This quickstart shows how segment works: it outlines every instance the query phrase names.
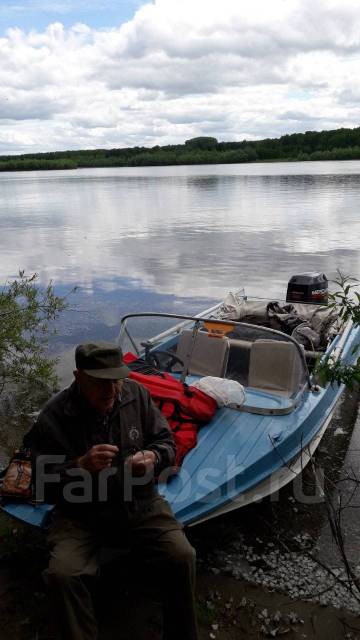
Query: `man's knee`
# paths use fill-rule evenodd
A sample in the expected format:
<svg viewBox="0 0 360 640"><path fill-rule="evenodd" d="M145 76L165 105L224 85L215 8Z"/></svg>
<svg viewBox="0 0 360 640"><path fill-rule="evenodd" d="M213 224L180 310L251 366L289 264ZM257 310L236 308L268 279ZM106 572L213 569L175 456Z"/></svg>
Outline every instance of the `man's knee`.
<svg viewBox="0 0 360 640"><path fill-rule="evenodd" d="M195 565L196 559L196 553L194 548L190 544L183 534L178 537L178 539L172 544L167 558L167 562L168 562L173 566L188 568L192 569Z"/></svg>
<svg viewBox="0 0 360 640"><path fill-rule="evenodd" d="M77 578L90 577L95 577L97 574L97 569L94 563L82 563L76 562L74 558L68 557L51 557L48 568L43 572L43 576L46 583L53 585L67 584Z"/></svg>
<svg viewBox="0 0 360 640"><path fill-rule="evenodd" d="M174 560L175 563L184 566L194 567L196 562L196 553L194 548L189 544L187 548L183 547L177 551Z"/></svg>
<svg viewBox="0 0 360 640"><path fill-rule="evenodd" d="M79 572L74 570L74 567L70 563L66 562L54 562L50 561L49 566L43 573L43 576L46 583L50 585L62 585L72 581L75 577L79 577Z"/></svg>

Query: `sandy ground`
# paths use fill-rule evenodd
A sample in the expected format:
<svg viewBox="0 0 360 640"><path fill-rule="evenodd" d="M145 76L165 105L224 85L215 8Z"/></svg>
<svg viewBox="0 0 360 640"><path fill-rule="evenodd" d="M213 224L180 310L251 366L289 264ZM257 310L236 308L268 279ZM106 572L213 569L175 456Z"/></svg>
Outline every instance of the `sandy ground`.
<svg viewBox="0 0 360 640"><path fill-rule="evenodd" d="M360 618L329 606L323 607L314 603L291 600L286 594L274 592L222 575L215 576L204 573L199 576L198 590L201 603L214 603L213 619L206 624L202 621L200 639L215 638L221 640L250 639L272 637L301 638L330 640L360 638Z"/></svg>
<svg viewBox="0 0 360 640"><path fill-rule="evenodd" d="M200 629L200 639L224 640L249 639L283 636L290 639L360 639L360 618L345 611L308 602L291 600L286 594L268 590L219 572L217 575L201 566L198 573L197 598ZM49 603L41 578L41 571L47 562L42 538L26 531L10 529L3 526L1 533L0 582L0 600L1 640L54 640L55 632ZM116 590L108 580L102 592L103 604L99 611L103 623L100 640L109 640L115 638L122 640L160 640L161 613L148 597L129 595L123 587L119 589L119 583L115 574L115 583L120 591L114 599L105 594L115 594Z"/></svg>

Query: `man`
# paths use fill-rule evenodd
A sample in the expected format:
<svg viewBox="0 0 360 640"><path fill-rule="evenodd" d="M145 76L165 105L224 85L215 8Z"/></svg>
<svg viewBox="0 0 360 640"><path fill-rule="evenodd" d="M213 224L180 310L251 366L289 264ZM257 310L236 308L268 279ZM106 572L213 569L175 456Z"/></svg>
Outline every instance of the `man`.
<svg viewBox="0 0 360 640"><path fill-rule="evenodd" d="M76 369L73 384L50 400L41 412L35 425L25 438L24 445L31 448L34 459L37 498L56 503L57 507L49 538L51 553L46 579L55 600L61 636L64 640L96 640L97 626L91 596L90 583L99 573L99 551L103 545L127 548L153 578L160 578L158 582L163 604L165 639L170 640L196 640L197 634L194 607L195 554L167 502L156 492L154 476L175 463L175 448L172 435L165 419L152 402L146 388L127 378L129 369L124 365L120 348L110 343L94 342L77 346L75 354Z"/></svg>

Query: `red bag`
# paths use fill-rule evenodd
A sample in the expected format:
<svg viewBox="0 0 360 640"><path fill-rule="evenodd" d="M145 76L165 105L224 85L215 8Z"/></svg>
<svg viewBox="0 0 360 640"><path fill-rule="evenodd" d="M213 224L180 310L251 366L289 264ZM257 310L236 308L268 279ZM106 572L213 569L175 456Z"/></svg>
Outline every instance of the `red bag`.
<svg viewBox="0 0 360 640"><path fill-rule="evenodd" d="M17 449L12 457L8 467L4 474L0 488L0 492L1 498L12 501L29 501L32 496L32 470L30 450L26 449Z"/></svg>
<svg viewBox="0 0 360 640"><path fill-rule="evenodd" d="M200 390L180 382L166 372L160 375L146 375L132 371L129 377L140 383L148 389L154 402L165 416L173 432L177 448L176 465L180 464L186 453L196 445L198 428L208 423L216 412L217 405L215 400Z"/></svg>

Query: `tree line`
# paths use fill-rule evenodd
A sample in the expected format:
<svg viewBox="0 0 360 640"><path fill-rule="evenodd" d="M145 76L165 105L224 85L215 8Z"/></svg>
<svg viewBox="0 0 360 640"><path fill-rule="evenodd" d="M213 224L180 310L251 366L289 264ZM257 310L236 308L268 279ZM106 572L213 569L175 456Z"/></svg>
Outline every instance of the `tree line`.
<svg viewBox="0 0 360 640"><path fill-rule="evenodd" d="M113 167L181 165L237 163L281 161L346 160L360 159L360 127L351 129L347 128L320 132L310 131L303 133L287 134L278 138L270 138L256 141L246 140L235 142L218 142L217 138L204 136L193 138L180 145L155 146L151 148L141 147L67 151L0 156L0 171L71 169L91 167Z"/></svg>

